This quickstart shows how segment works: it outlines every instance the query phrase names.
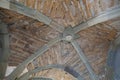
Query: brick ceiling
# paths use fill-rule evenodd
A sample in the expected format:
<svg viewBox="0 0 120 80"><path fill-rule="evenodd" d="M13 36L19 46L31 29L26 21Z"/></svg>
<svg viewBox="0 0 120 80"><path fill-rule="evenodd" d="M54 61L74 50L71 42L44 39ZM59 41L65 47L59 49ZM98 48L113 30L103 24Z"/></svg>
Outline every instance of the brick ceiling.
<svg viewBox="0 0 120 80"><path fill-rule="evenodd" d="M9 65L13 66L17 65L23 61L32 54L38 49L45 44L50 40L57 36L59 32L56 31L51 28L47 25L38 21L25 16L17 13L15 12L0 8L0 19L5 23L8 25L8 29L10 34L10 43L11 55L9 59ZM41 12L48 16L59 23L67 27L67 26L71 25L72 27L93 17L106 10L118 5L120 2L116 2L115 0L88 0L90 1L83 0L83 5L84 3L85 10L81 9L84 7L80 5L79 0L72 0L74 1L66 0L39 0L37 5L37 9ZM88 57L89 61L92 65L93 68L94 66L94 70L97 74L102 75L104 74L104 69L107 56L107 52L111 41L113 41L119 32L120 30L119 25L120 18L115 18L117 19L110 20L106 22L98 24L89 28L79 32L80 38L78 39L77 40L82 49L87 57ZM72 67L76 70L81 74L83 73L84 77L88 75L85 68L78 55L71 45L68 43L63 42L59 42L51 48L44 54L36 59L37 64L31 63L30 66L34 65L33 69L36 66L43 66L49 64L59 64L68 65ZM37 0L25 0L27 1L23 3L26 5L32 8L36 8L35 5L35 1ZM18 1L23 2L23 0ZM108 3L106 2L109 1Z"/></svg>

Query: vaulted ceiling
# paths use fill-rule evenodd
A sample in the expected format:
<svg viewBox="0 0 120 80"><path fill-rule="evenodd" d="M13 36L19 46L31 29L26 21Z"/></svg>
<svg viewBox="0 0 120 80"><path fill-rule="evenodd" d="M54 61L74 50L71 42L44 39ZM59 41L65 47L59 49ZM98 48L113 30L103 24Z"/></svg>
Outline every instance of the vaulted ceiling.
<svg viewBox="0 0 120 80"><path fill-rule="evenodd" d="M52 26L39 21L39 20L26 15L20 14L13 10L13 11L1 8L0 9L0 20L6 24L8 25L8 29L10 36L10 54L11 54L8 61L9 62L9 66L16 66L23 62L25 60L34 53L38 49L49 42L51 40L58 36L61 31L59 32L58 28L50 27ZM18 2L32 9L32 10L36 10L42 13L50 18L56 23L60 24L61 25L57 26L57 24L52 24L53 27L53 25L59 27L59 26L63 26L65 29L70 26L73 28L76 26L86 22L90 20L99 15L101 15L108 11L113 10L117 8L119 8L120 2L119 0L15 0ZM88 59L92 67L95 72L99 77L100 80L105 80L105 67L107 58L107 54L111 41L112 41L119 35L120 29L120 17L117 17L91 26L82 30L78 32L79 37L75 39ZM39 66L44 66L50 64L60 64L62 65L71 67L87 80L89 80L89 74L83 63L80 58L73 46L68 42L64 41L57 43L53 46L47 51L45 53L38 57L32 62L28 65L28 70L34 69ZM43 71L43 73L47 75L48 70L47 72ZM16 6L12 6L10 7L14 7ZM108 17L110 17L109 14Z"/></svg>

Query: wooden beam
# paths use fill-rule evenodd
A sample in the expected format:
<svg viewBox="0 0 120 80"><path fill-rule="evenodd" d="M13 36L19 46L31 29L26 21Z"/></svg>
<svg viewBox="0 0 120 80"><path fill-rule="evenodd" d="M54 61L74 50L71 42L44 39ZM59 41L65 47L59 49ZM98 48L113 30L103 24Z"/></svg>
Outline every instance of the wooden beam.
<svg viewBox="0 0 120 80"><path fill-rule="evenodd" d="M27 58L27 59L17 66L17 67L7 78L7 80L15 80L19 75L20 77L20 75L27 65L31 62L36 58L41 55L45 52L52 46L56 43L62 40L62 36L59 36L49 42L47 43L49 44L46 44L36 51L34 54Z"/></svg>
<svg viewBox="0 0 120 80"><path fill-rule="evenodd" d="M90 27L99 23L101 23L115 18L120 17L120 6L118 6L116 7L106 11L95 17L85 22L78 25L73 28L74 32L77 33L80 31Z"/></svg>
<svg viewBox="0 0 120 80"><path fill-rule="evenodd" d="M72 42L71 40L71 43L79 55L81 60L82 60L90 74L90 76L91 80L99 80L93 70L89 62L88 61L87 57L86 57L78 44L74 39Z"/></svg>
<svg viewBox="0 0 120 80"><path fill-rule="evenodd" d="M52 28L60 32L63 32L64 30L64 26L61 25L57 23L57 22L46 16L40 12L34 9L32 9L22 4L21 4L18 2L11 0L0 0L0 7L11 10L24 15L32 18L44 23L44 24L48 25Z"/></svg>
<svg viewBox="0 0 120 80"><path fill-rule="evenodd" d="M7 29L7 25L1 22L0 23L0 80L3 79L4 79L6 70L7 68L8 62L8 58L10 54L9 43L9 35Z"/></svg>
<svg viewBox="0 0 120 80"><path fill-rule="evenodd" d="M69 68L64 66L57 64L54 65L49 65L41 67L39 67L24 74L17 79L18 80L27 80L31 77L29 76L32 75L34 73L40 72L40 71L49 69L54 68L60 69L67 72L75 77L76 78L78 79L76 80L83 80L81 76L80 75L79 73L77 76L77 77L72 74L70 73L72 72L70 72L65 68ZM73 71L73 70L72 69L72 71ZM75 71L74 70L74 72L75 72Z"/></svg>

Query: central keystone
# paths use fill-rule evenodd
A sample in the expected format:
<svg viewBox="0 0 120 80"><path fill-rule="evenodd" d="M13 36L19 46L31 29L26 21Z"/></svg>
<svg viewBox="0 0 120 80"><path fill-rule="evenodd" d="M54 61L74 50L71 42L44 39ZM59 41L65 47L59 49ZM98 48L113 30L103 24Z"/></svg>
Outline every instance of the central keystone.
<svg viewBox="0 0 120 80"><path fill-rule="evenodd" d="M63 40L70 42L71 41L77 38L79 38L79 35L75 34L72 27L70 26L68 27L64 30L64 31L62 35L63 35Z"/></svg>
<svg viewBox="0 0 120 80"><path fill-rule="evenodd" d="M71 26L69 27L68 27L64 30L63 35L64 40L68 41L69 42L73 40L74 38L74 32Z"/></svg>
<svg viewBox="0 0 120 80"><path fill-rule="evenodd" d="M66 41L70 41L74 38L70 35L67 35L65 38Z"/></svg>

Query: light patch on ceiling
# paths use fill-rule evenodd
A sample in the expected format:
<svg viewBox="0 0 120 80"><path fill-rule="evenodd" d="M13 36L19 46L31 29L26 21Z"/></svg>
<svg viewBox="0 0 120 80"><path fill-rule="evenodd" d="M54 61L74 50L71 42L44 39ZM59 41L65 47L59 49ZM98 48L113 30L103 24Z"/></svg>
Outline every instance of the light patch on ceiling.
<svg viewBox="0 0 120 80"><path fill-rule="evenodd" d="M8 66L6 72L5 76L7 76L17 67L15 66Z"/></svg>
<svg viewBox="0 0 120 80"><path fill-rule="evenodd" d="M11 72L12 74L13 70L17 67L15 66L8 66L6 72L5 76L8 76ZM29 71L28 70L26 67L21 74L21 75Z"/></svg>

